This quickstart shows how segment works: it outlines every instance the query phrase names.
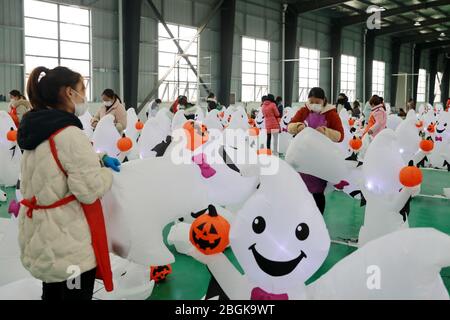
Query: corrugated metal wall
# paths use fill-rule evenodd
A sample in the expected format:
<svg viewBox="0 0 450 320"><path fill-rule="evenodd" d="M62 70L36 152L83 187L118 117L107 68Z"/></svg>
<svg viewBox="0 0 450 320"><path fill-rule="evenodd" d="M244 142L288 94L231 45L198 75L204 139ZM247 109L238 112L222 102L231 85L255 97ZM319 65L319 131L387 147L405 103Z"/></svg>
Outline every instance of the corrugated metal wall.
<svg viewBox="0 0 450 320"><path fill-rule="evenodd" d="M236 93L239 100L241 95L241 36L246 36L269 40L271 45L270 91L276 94L281 94L281 3L275 0L251 1L238 0L236 17L234 55L231 91ZM119 91L119 51L118 0L99 0L92 3L93 63L93 99L97 101L102 90L109 87ZM0 42L5 45L0 46L0 94L5 94L13 88L23 89L23 17L22 0L0 0ZM149 7L144 0L141 35L140 53L139 100L142 100L158 81L157 28L158 23ZM153 0L167 22L198 27L207 16L216 2L205 0ZM220 15L216 15L208 25L200 39L200 73L210 73L212 77L206 77L213 92L218 92L220 45ZM330 56L330 20L312 13L301 16L299 20L298 45L320 49L322 57ZM357 73L357 97L362 100L363 32L361 26L344 28L342 39L342 53L356 56L358 60ZM390 93L390 61L391 57L390 38L380 38L376 40L375 59L386 61L386 98ZM403 45L401 51L400 72L411 73L411 46ZM331 71L330 64L324 60L321 64L320 85L330 93ZM79 5L86 2L82 0L62 0L56 2ZM298 64L295 71L295 88L298 87ZM294 89L294 100L298 99L298 90ZM209 61L204 57L212 57L212 67L209 66Z"/></svg>

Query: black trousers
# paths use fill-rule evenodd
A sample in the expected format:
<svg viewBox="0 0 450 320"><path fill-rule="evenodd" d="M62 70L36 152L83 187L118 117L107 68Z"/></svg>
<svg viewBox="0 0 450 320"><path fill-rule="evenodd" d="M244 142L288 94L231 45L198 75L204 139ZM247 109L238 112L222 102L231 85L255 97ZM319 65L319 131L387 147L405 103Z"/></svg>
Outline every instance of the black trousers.
<svg viewBox="0 0 450 320"><path fill-rule="evenodd" d="M267 135L267 149L271 149L272 134L268 132Z"/></svg>
<svg viewBox="0 0 450 320"><path fill-rule="evenodd" d="M87 301L92 300L93 295L96 276L96 269L80 274L80 289L69 289L67 281L62 282L58 283L43 283L43 290L42 301Z"/></svg>
<svg viewBox="0 0 450 320"><path fill-rule="evenodd" d="M323 215L325 211L326 200L325 197L324 193L314 193L313 196L317 206L322 214Z"/></svg>

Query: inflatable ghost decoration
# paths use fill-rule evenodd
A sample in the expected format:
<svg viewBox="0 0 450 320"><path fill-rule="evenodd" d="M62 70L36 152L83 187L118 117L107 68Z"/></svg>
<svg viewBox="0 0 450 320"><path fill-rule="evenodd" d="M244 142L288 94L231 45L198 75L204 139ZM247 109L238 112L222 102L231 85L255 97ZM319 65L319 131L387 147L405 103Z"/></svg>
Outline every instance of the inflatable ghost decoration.
<svg viewBox="0 0 450 320"><path fill-rule="evenodd" d="M399 151L403 158L406 163L413 159L418 149L419 144L421 139L416 126L417 118L411 114L411 115L399 124L395 130L396 137L399 147Z"/></svg>
<svg viewBox="0 0 450 320"><path fill-rule="evenodd" d="M136 126L137 122L138 124L139 119L134 108L131 108L127 110L127 127L125 131L126 136L132 140L133 144L133 148L128 152L127 156L128 160L134 160L139 158L138 149L136 146L139 139L140 132L139 131Z"/></svg>
<svg viewBox="0 0 450 320"><path fill-rule="evenodd" d="M446 112L442 111L439 115L436 125L435 131L436 131L434 150L431 154L427 156L431 164L435 168L447 168L450 172L450 163L447 159L449 158L450 150L450 112Z"/></svg>
<svg viewBox="0 0 450 320"><path fill-rule="evenodd" d="M376 136L367 151L362 171L364 183L361 189L364 196L367 202L365 212L364 223L360 230L358 244L361 246L372 240L387 234L401 229L408 228L409 203L412 196L416 194L418 190L417 185L409 187L403 186L400 181L400 172L406 165L401 153L399 143L393 130L386 129Z"/></svg>
<svg viewBox="0 0 450 320"><path fill-rule="evenodd" d="M346 109L342 109L339 114L344 130L344 138L342 142L339 145L344 154L349 155L352 153L349 149L349 144L350 140L354 137L355 131L354 127L350 125L350 121L351 117Z"/></svg>
<svg viewBox="0 0 450 320"><path fill-rule="evenodd" d="M387 128L394 130L398 127L403 120L402 118L395 114L389 114L387 120Z"/></svg>
<svg viewBox="0 0 450 320"><path fill-rule="evenodd" d="M255 119L256 127L260 129L265 129L265 119L264 115L262 111L262 108L259 108Z"/></svg>
<svg viewBox="0 0 450 320"><path fill-rule="evenodd" d="M218 110L214 109L215 110L211 110L206 117L204 123L208 128L210 130L214 129L217 130L223 130L223 126L221 120Z"/></svg>
<svg viewBox="0 0 450 320"><path fill-rule="evenodd" d="M202 108L197 106L196 109L195 116L194 114L194 119L195 121L203 123L205 120L205 114Z"/></svg>
<svg viewBox="0 0 450 320"><path fill-rule="evenodd" d="M89 111L86 111L83 115L79 117L80 120L83 126L83 130L87 137L91 140L93 135L93 130L91 124L92 116Z"/></svg>
<svg viewBox="0 0 450 320"><path fill-rule="evenodd" d="M185 124L187 120L184 110L179 110L174 116L172 122L172 132L182 128L184 124Z"/></svg>
<svg viewBox="0 0 450 320"><path fill-rule="evenodd" d="M112 189L102 199L103 209L109 213L105 217L110 244L110 248L112 252L123 258L145 266L156 265L166 265L174 262L174 258L163 242L162 230L168 224L182 217L207 207L210 203L207 197L207 192L197 167L191 164L176 164L164 158L151 158L149 159L133 161L123 164L120 174L115 174Z"/></svg>
<svg viewBox="0 0 450 320"><path fill-rule="evenodd" d="M122 162L126 156L118 149L117 144L121 137L114 124L114 117L111 115L107 115L100 120L93 135L92 141L95 152L100 153L105 153L109 156L119 158Z"/></svg>
<svg viewBox="0 0 450 320"><path fill-rule="evenodd" d="M17 144L17 138L13 139L10 139L8 133L12 132L17 133L17 129L12 119L9 114L3 111L0 111L0 184L1 185L8 187L14 186L18 180L20 172L20 163L22 155L21 151ZM14 138L14 134L12 134L13 138Z"/></svg>
<svg viewBox="0 0 450 320"><path fill-rule="evenodd" d="M4 191L0 189L0 203L3 203L7 201L7 195Z"/></svg>
<svg viewBox="0 0 450 320"><path fill-rule="evenodd" d="M227 130L231 129L234 130L238 129L247 130L251 127L250 126L248 122L248 116L244 110L243 108L239 107L236 112L234 112L231 116L231 120L228 125Z"/></svg>
<svg viewBox="0 0 450 320"><path fill-rule="evenodd" d="M237 214L235 222L231 226L230 237L232 249L239 263L245 271L243 276L223 254L205 256L197 251L186 250L196 259L206 264L224 292L232 300L343 299L448 299L448 293L439 274L440 269L450 265L450 237L433 229L413 229L398 231L374 240L339 262L323 276L308 286L304 284L321 266L327 255L330 244L330 238L323 220L303 182L283 160L277 175L261 177L261 188L251 197ZM380 283L371 284L369 275L374 272L380 273ZM282 186L287 186L296 192L288 193L282 192Z"/></svg>
<svg viewBox="0 0 450 320"><path fill-rule="evenodd" d="M292 141L293 137L292 135L288 133L288 127L291 121L295 114L295 111L290 107L285 107L283 116L280 121L280 126L281 132L279 136L278 153L282 154L286 153L290 143Z"/></svg>
<svg viewBox="0 0 450 320"><path fill-rule="evenodd" d="M154 118L150 118L145 124L138 142L137 147L140 159L144 159L158 157L162 157L169 146L172 140L170 130L161 126L162 123L158 121L158 115Z"/></svg>
<svg viewBox="0 0 450 320"><path fill-rule="evenodd" d="M339 184L349 173L348 165L345 160L346 156L342 151L338 144L334 143L324 135L314 129L308 127L298 134L291 143L286 154L286 161L298 172L320 177L329 182L335 184Z"/></svg>

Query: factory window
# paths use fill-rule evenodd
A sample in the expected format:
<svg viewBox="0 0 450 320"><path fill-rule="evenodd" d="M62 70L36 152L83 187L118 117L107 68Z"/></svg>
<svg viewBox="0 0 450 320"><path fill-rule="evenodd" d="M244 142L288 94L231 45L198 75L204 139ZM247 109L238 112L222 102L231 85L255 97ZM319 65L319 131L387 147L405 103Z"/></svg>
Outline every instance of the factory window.
<svg viewBox="0 0 450 320"><path fill-rule="evenodd" d="M319 86L319 78L320 56L320 50L311 49L300 47L299 52L299 101L304 102L308 100L308 95L311 88Z"/></svg>
<svg viewBox="0 0 450 320"><path fill-rule="evenodd" d="M436 76L434 92L435 96L434 102L441 102L441 83L443 75L443 73L441 72L437 72Z"/></svg>
<svg viewBox="0 0 450 320"><path fill-rule="evenodd" d="M375 61L374 59L373 64L372 86L372 93L373 95L377 95L381 97L384 97L385 87L385 63L380 61Z"/></svg>
<svg viewBox="0 0 450 320"><path fill-rule="evenodd" d="M25 33L25 81L27 81L29 76L33 69L39 66L44 66L48 68L53 68L57 66L64 66L80 73L84 77L87 90L87 97L90 102L91 98L91 10L78 7L47 2L43 1L25 0L24 5Z"/></svg>
<svg viewBox="0 0 450 320"><path fill-rule="evenodd" d="M356 72L357 60L355 56L341 55L341 92L346 94L351 102L356 99Z"/></svg>
<svg viewBox="0 0 450 320"><path fill-rule="evenodd" d="M417 91L417 102L425 102L426 100L426 96L425 98L426 92L426 70L424 69L419 69L419 73Z"/></svg>
<svg viewBox="0 0 450 320"><path fill-rule="evenodd" d="M251 102L260 101L263 96L268 94L269 90L270 68L270 43L267 41L244 37L242 39L242 102Z"/></svg>

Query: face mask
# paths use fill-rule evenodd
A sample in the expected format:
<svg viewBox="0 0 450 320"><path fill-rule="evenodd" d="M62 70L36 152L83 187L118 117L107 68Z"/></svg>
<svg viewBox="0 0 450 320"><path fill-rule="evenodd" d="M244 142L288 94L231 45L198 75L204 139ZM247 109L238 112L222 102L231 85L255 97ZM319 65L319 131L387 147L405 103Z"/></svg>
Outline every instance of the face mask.
<svg viewBox="0 0 450 320"><path fill-rule="evenodd" d="M106 107L111 107L113 104L113 102L111 101L105 101L104 104Z"/></svg>
<svg viewBox="0 0 450 320"><path fill-rule="evenodd" d="M82 97L78 92L74 90L71 91L75 92L80 98L82 98L83 102L81 103L75 103L72 99L72 103L74 103L75 107L75 116L80 117L85 114L88 109L88 106L86 102L86 98Z"/></svg>
<svg viewBox="0 0 450 320"><path fill-rule="evenodd" d="M320 104L309 104L308 106L311 111L316 113L320 113L322 110L322 105Z"/></svg>

